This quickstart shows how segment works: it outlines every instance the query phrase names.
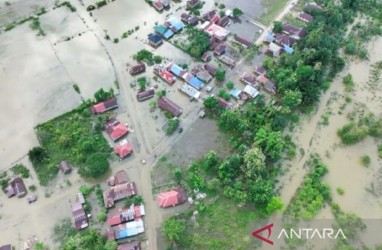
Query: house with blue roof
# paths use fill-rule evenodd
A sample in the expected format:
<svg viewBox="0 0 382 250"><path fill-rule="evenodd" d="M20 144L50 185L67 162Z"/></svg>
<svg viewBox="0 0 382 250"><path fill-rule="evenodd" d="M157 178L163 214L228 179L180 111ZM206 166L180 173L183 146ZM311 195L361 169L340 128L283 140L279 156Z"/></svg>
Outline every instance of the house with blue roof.
<svg viewBox="0 0 382 250"><path fill-rule="evenodd" d="M171 64L168 68L168 70L176 76L178 77L182 77L186 72L184 69L179 66L175 64Z"/></svg>
<svg viewBox="0 0 382 250"><path fill-rule="evenodd" d="M154 31L158 34L162 36L162 37L166 39L170 39L174 34L175 33L166 27L162 25L158 25L154 27Z"/></svg>
<svg viewBox="0 0 382 250"><path fill-rule="evenodd" d="M158 34L154 33L150 33L148 36L148 41L150 45L156 48L160 46L163 42L163 41L162 37Z"/></svg>
<svg viewBox="0 0 382 250"><path fill-rule="evenodd" d="M292 54L294 50L292 50L294 49L286 45L284 45L284 51L289 54Z"/></svg>
<svg viewBox="0 0 382 250"><path fill-rule="evenodd" d="M196 77L195 76L191 76L187 79L187 83L198 90L200 90L204 85L204 83Z"/></svg>
<svg viewBox="0 0 382 250"><path fill-rule="evenodd" d="M184 24L180 21L173 17L170 17L166 22L166 24L172 31L176 33L182 31L184 27Z"/></svg>
<svg viewBox="0 0 382 250"><path fill-rule="evenodd" d="M232 89L229 93L231 96L238 100L240 100L240 95L242 92L241 90L237 89Z"/></svg>

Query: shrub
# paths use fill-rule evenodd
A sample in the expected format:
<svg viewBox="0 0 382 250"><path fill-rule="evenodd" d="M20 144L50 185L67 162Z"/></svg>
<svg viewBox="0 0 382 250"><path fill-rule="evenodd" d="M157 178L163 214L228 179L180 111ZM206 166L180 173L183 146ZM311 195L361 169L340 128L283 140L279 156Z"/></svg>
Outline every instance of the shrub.
<svg viewBox="0 0 382 250"><path fill-rule="evenodd" d="M227 83L226 86L228 89L233 89L234 87L234 83L230 81L230 82Z"/></svg>
<svg viewBox="0 0 382 250"><path fill-rule="evenodd" d="M230 98L230 94L223 89L220 89L218 93L218 96L226 100L227 102Z"/></svg>
<svg viewBox="0 0 382 250"><path fill-rule="evenodd" d="M345 86L345 90L346 92L350 92L352 91L354 86L354 82L351 74L346 75L343 79L343 82Z"/></svg>
<svg viewBox="0 0 382 250"><path fill-rule="evenodd" d="M382 144L379 144L377 148L379 158L382 158Z"/></svg>
<svg viewBox="0 0 382 250"><path fill-rule="evenodd" d="M369 166L371 162L371 158L367 155L363 155L361 158L361 162L363 166L367 167Z"/></svg>
<svg viewBox="0 0 382 250"><path fill-rule="evenodd" d="M91 11L95 10L97 8L93 5L90 5L85 9L90 12Z"/></svg>
<svg viewBox="0 0 382 250"><path fill-rule="evenodd" d="M107 5L107 1L105 0L97 2L96 3L97 8L100 8L106 5Z"/></svg>
<svg viewBox="0 0 382 250"><path fill-rule="evenodd" d="M99 212L98 216L98 220L101 222L105 222L107 218L107 215L105 211L100 211L102 212Z"/></svg>
<svg viewBox="0 0 382 250"><path fill-rule="evenodd" d="M88 187L90 186L82 185L79 189L82 194L86 197L87 196L91 193L92 189L93 188Z"/></svg>
<svg viewBox="0 0 382 250"><path fill-rule="evenodd" d="M345 192L343 188L337 187L339 188L336 188L337 193L342 196L342 194L343 196Z"/></svg>
<svg viewBox="0 0 382 250"><path fill-rule="evenodd" d="M81 91L80 90L79 86L77 84L73 84L73 88L79 95Z"/></svg>
<svg viewBox="0 0 382 250"><path fill-rule="evenodd" d="M113 42L116 43L120 42L119 41L119 38L114 38Z"/></svg>
<svg viewBox="0 0 382 250"><path fill-rule="evenodd" d="M341 139L344 144L349 145L357 143L363 139L368 135L368 128L365 126L358 126L353 122L347 124L340 129L339 129L337 134Z"/></svg>
<svg viewBox="0 0 382 250"><path fill-rule="evenodd" d="M111 87L109 91L106 91L102 88L100 89L94 94L94 99L95 97L96 102L100 102L111 98L114 96L114 91Z"/></svg>
<svg viewBox="0 0 382 250"><path fill-rule="evenodd" d="M17 175L21 175L22 178L28 178L30 175L29 169L25 167L25 166L21 164L16 164L18 165L13 166L11 169L13 173Z"/></svg>
<svg viewBox="0 0 382 250"><path fill-rule="evenodd" d="M153 57L154 62L157 64L163 63L162 62L162 57L161 56L157 56L157 55Z"/></svg>
<svg viewBox="0 0 382 250"><path fill-rule="evenodd" d="M179 119L177 118L174 118L170 119L167 125L166 132L167 135L172 135L178 127L179 125Z"/></svg>
<svg viewBox="0 0 382 250"><path fill-rule="evenodd" d="M224 81L225 77L225 73L226 73L224 69L220 68L216 71L216 76L215 74L216 80L217 80L221 82Z"/></svg>

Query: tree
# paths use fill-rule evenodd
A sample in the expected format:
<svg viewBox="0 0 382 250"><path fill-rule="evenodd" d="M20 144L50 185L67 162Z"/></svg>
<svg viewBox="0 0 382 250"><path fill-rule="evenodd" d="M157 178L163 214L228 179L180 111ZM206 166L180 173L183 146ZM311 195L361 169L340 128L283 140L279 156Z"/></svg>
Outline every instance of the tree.
<svg viewBox="0 0 382 250"><path fill-rule="evenodd" d="M283 105L284 105L291 109L296 107L301 104L302 100L302 94L300 91L296 90L291 90L289 89L284 92L284 94L282 100Z"/></svg>
<svg viewBox="0 0 382 250"><path fill-rule="evenodd" d="M81 185L79 189L82 194L86 197L87 196L91 193L92 189L91 187L90 189L90 187L86 185Z"/></svg>
<svg viewBox="0 0 382 250"><path fill-rule="evenodd" d="M204 103L203 103L206 108L212 111L220 111L221 109L221 107L218 101L215 97L207 97L209 98L205 99Z"/></svg>
<svg viewBox="0 0 382 250"><path fill-rule="evenodd" d="M166 90L162 89L163 90L159 90L157 93L158 98L164 97L166 94Z"/></svg>
<svg viewBox="0 0 382 250"><path fill-rule="evenodd" d="M262 208L267 207L267 206L274 196L274 185L272 181L270 180L266 180L260 177L255 180L255 181L251 180L247 182L246 187L248 191L248 199L250 202L254 202L255 204L256 205Z"/></svg>
<svg viewBox="0 0 382 250"><path fill-rule="evenodd" d="M232 14L233 12L233 16L236 17L238 17L242 15L243 13L243 11L242 10L238 8L234 8Z"/></svg>
<svg viewBox="0 0 382 250"><path fill-rule="evenodd" d="M163 223L162 232L168 242L172 244L172 245L181 243L182 240L184 236L185 230L186 229L185 222L175 218L174 216Z"/></svg>
<svg viewBox="0 0 382 250"><path fill-rule="evenodd" d="M210 151L205 155L204 160L205 166L207 170L215 168L218 164L218 158L216 152L212 151Z"/></svg>
<svg viewBox="0 0 382 250"><path fill-rule="evenodd" d="M88 229L83 231L77 232L73 235L69 236L65 241L62 248L64 250L79 250L100 249L98 250L104 249L106 241L106 239L101 233L94 229Z"/></svg>
<svg viewBox="0 0 382 250"><path fill-rule="evenodd" d="M114 90L112 88L108 91L105 91L102 87L101 89L97 91L94 95L94 97L96 101L96 102L100 102L111 98L114 96Z"/></svg>
<svg viewBox="0 0 382 250"><path fill-rule="evenodd" d="M282 209L284 205L280 198L281 197L278 197L274 196L269 202L266 207L265 210L265 212L269 215L270 215L277 211Z"/></svg>
<svg viewBox="0 0 382 250"><path fill-rule="evenodd" d="M107 215L105 211L101 211L100 213L99 211L98 218L99 222L105 222L107 218Z"/></svg>
<svg viewBox="0 0 382 250"><path fill-rule="evenodd" d="M80 167L79 172L81 176L85 177L96 178L106 173L109 169L109 163L106 155L99 153L93 153L87 158L86 162L86 166L84 166Z"/></svg>
<svg viewBox="0 0 382 250"><path fill-rule="evenodd" d="M42 250L46 249L46 248L42 242L37 242L34 249L37 250Z"/></svg>
<svg viewBox="0 0 382 250"><path fill-rule="evenodd" d="M221 82L224 81L226 72L224 69L220 68L218 69L217 69L215 77L217 78L215 79Z"/></svg>
<svg viewBox="0 0 382 250"><path fill-rule="evenodd" d="M234 83L230 81L230 82L227 83L226 86L228 89L233 89L234 87Z"/></svg>
<svg viewBox="0 0 382 250"><path fill-rule="evenodd" d="M265 156L261 150L261 149L256 146L246 152L244 156L244 163L241 167L242 172L244 176L250 179L251 179L256 176L258 176L262 174L266 167L265 162Z"/></svg>
<svg viewBox="0 0 382 250"><path fill-rule="evenodd" d="M166 134L168 135L172 135L178 127L179 125L179 119L175 117L175 118L170 119L168 122L166 130Z"/></svg>
<svg viewBox="0 0 382 250"><path fill-rule="evenodd" d="M243 132L247 130L248 129L248 125L247 121L243 118L239 112L231 110L226 110L221 114L220 119L218 124L220 129L224 131Z"/></svg>
<svg viewBox="0 0 382 250"><path fill-rule="evenodd" d="M283 29L283 27L282 22L278 21L276 21L272 24L274 24L273 28L273 32L277 33L281 33Z"/></svg>
<svg viewBox="0 0 382 250"><path fill-rule="evenodd" d="M43 163L48 156L48 155L45 149L41 147L35 147L30 150L29 149L28 155L29 159L32 163L33 165L37 165Z"/></svg>
<svg viewBox="0 0 382 250"><path fill-rule="evenodd" d="M224 89L220 89L218 93L218 96L222 98L227 101L230 99L230 94Z"/></svg>
<svg viewBox="0 0 382 250"><path fill-rule="evenodd" d="M141 77L137 79L137 81L141 91L144 91L146 89L147 81L146 77Z"/></svg>
<svg viewBox="0 0 382 250"><path fill-rule="evenodd" d="M114 240L107 240L105 246L104 245L104 250L116 250L118 246L118 243Z"/></svg>
<svg viewBox="0 0 382 250"><path fill-rule="evenodd" d="M265 154L267 156L273 159L278 159L281 155L282 152L284 148L284 144L282 136L282 133L279 131L275 132L270 130L263 127L262 127L256 132L255 139L255 144L259 146Z"/></svg>
<svg viewBox="0 0 382 250"><path fill-rule="evenodd" d="M242 164L242 158L239 154L235 154L233 155L232 155L221 164L219 165L218 172L218 176L223 182L223 183L227 184L233 181L240 173L240 167Z"/></svg>

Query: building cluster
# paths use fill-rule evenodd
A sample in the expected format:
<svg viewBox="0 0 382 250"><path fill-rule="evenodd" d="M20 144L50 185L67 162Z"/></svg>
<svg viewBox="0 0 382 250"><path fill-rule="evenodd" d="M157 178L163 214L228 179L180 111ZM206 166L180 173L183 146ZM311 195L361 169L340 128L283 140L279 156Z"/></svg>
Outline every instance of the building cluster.
<svg viewBox="0 0 382 250"><path fill-rule="evenodd" d="M132 154L133 153L133 149L131 145L125 137L129 133L129 129L127 125L122 123L114 117L111 117L104 125L106 133L114 144L114 152L122 159ZM91 111L95 114L100 114L118 108L117 98L113 97L113 98L95 104L91 107ZM140 69L136 69L129 71L134 73L140 70L145 70L144 64L139 64Z"/></svg>

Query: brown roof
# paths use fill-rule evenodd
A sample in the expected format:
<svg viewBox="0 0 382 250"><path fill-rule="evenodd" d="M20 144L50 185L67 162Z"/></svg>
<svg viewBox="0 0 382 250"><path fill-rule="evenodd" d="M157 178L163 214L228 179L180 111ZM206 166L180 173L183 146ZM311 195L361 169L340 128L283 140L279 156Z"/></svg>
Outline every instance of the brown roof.
<svg viewBox="0 0 382 250"><path fill-rule="evenodd" d="M59 167L61 171L65 174L67 174L71 172L73 167L69 162L65 161L61 161L59 164Z"/></svg>
<svg viewBox="0 0 382 250"><path fill-rule="evenodd" d="M210 64L205 64L204 67L212 76L216 76L215 75L217 71L217 67L214 66Z"/></svg>
<svg viewBox="0 0 382 250"><path fill-rule="evenodd" d="M266 73L266 69L265 68L261 66L257 66L256 68L255 66L255 73L259 75L265 75Z"/></svg>
<svg viewBox="0 0 382 250"><path fill-rule="evenodd" d="M299 19L307 23L309 23L313 21L313 16L307 13L303 12L301 12L298 17L298 19Z"/></svg>
<svg viewBox="0 0 382 250"><path fill-rule="evenodd" d="M284 23L283 26L283 33L284 33L290 36L294 36L296 38L300 38L304 37L307 33L305 29L303 28L299 28L295 26L288 23Z"/></svg>
<svg viewBox="0 0 382 250"><path fill-rule="evenodd" d="M212 55L211 54L209 51L207 51L203 53L202 57L202 61L206 62L210 60Z"/></svg>
<svg viewBox="0 0 382 250"><path fill-rule="evenodd" d="M187 7L189 8L193 8L197 7L200 3L200 0L188 0L187 3Z"/></svg>
<svg viewBox="0 0 382 250"><path fill-rule="evenodd" d="M119 200L129 197L135 196L137 193L135 182L128 182L126 183L117 185L104 192L104 199L105 207L109 208L114 206L114 203Z"/></svg>
<svg viewBox="0 0 382 250"><path fill-rule="evenodd" d="M12 246L10 244L8 245L4 245L0 247L0 250L12 250Z"/></svg>
<svg viewBox="0 0 382 250"><path fill-rule="evenodd" d="M11 180L7 189L7 190L9 189L11 195L8 195L8 197L15 195L19 198L20 198L26 195L27 194L27 190L23 181L20 177L16 177L12 180Z"/></svg>
<svg viewBox="0 0 382 250"><path fill-rule="evenodd" d="M283 45L291 47L296 41L296 40L289 36L285 34L278 34L280 35L276 35L275 40L275 42L281 45Z"/></svg>
<svg viewBox="0 0 382 250"><path fill-rule="evenodd" d="M247 47L251 46L252 44L252 42L240 36L236 35L235 35L234 39L236 39L234 40L242 44Z"/></svg>
<svg viewBox="0 0 382 250"><path fill-rule="evenodd" d="M129 179L126 171L122 170L119 170L115 175L110 177L108 180L109 185L111 185L112 186L121 184L126 183L130 180Z"/></svg>
<svg viewBox="0 0 382 250"><path fill-rule="evenodd" d="M74 202L76 203L72 203L71 208L72 206L72 214L74 222L75 228L78 230L88 227L88 218L85 212L81 203L79 202Z"/></svg>
<svg viewBox="0 0 382 250"><path fill-rule="evenodd" d="M196 16L193 16L188 19L188 24L193 25L194 26L198 24L199 20L200 19Z"/></svg>
<svg viewBox="0 0 382 250"><path fill-rule="evenodd" d="M131 75L135 75L140 73L145 72L145 70L146 68L144 63L140 63L140 64L135 65L130 68L130 73Z"/></svg>
<svg viewBox="0 0 382 250"><path fill-rule="evenodd" d="M213 11L210 11L206 13L205 12L202 16L202 19L205 21L209 21L214 17L217 15L217 11L215 10L211 10Z"/></svg>
<svg viewBox="0 0 382 250"><path fill-rule="evenodd" d="M220 55L224 53L227 47L227 46L223 44L219 44L214 50L214 52L216 55Z"/></svg>
<svg viewBox="0 0 382 250"><path fill-rule="evenodd" d="M169 112L174 116L176 117L180 115L182 113L182 109L166 97L162 97L157 100L158 105L160 108Z"/></svg>
<svg viewBox="0 0 382 250"><path fill-rule="evenodd" d="M256 77L253 75L248 73L244 73L240 79L243 82L250 85L254 85L256 82Z"/></svg>
<svg viewBox="0 0 382 250"><path fill-rule="evenodd" d="M220 27L224 27L229 23L229 19L230 20L228 16L225 16L221 18L217 23L217 25L222 26Z"/></svg>
<svg viewBox="0 0 382 250"><path fill-rule="evenodd" d="M273 94L275 94L277 90L275 84L271 81L266 82L268 83L263 84L264 88L264 89Z"/></svg>
<svg viewBox="0 0 382 250"><path fill-rule="evenodd" d="M147 100L155 96L155 91L154 89L150 89L148 90L139 92L137 95L137 97L138 101L142 101Z"/></svg>
<svg viewBox="0 0 382 250"><path fill-rule="evenodd" d="M234 104L231 103L220 97L218 97L217 100L222 107L225 108L233 109L234 108Z"/></svg>
<svg viewBox="0 0 382 250"><path fill-rule="evenodd" d="M126 243L119 245L118 246L117 250L139 250L141 249L140 244L140 242L138 241L132 241L134 242Z"/></svg>
<svg viewBox="0 0 382 250"><path fill-rule="evenodd" d="M182 13L181 16L181 20L186 23L187 23L189 18L190 18L190 15L186 13Z"/></svg>

